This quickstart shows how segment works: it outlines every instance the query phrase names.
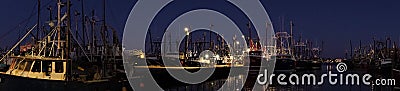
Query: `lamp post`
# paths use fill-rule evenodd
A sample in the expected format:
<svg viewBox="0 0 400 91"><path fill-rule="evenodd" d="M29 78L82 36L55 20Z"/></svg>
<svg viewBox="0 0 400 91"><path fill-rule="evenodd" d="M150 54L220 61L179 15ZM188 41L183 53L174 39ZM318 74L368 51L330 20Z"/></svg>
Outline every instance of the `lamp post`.
<svg viewBox="0 0 400 91"><path fill-rule="evenodd" d="M185 53L185 61L186 63L188 58L188 54L187 51L188 53L189 39L189 28L187 27L185 27L184 30L186 34L187 38L186 36L186 40Z"/></svg>
<svg viewBox="0 0 400 91"><path fill-rule="evenodd" d="M244 41L243 46L241 45L240 44L241 50L245 51L243 50L246 50L242 48L247 48L246 44L245 46L246 42L246 38L243 34L241 37L242 37Z"/></svg>

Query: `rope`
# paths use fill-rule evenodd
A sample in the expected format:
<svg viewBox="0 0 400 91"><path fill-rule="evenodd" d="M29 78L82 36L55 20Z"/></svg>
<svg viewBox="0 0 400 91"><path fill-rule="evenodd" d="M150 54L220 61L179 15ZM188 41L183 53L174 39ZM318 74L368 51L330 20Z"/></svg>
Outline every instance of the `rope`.
<svg viewBox="0 0 400 91"><path fill-rule="evenodd" d="M91 61L87 54L81 45L73 34L74 33L70 33L75 41L75 43L76 41L78 45L83 52L87 59L91 62Z"/></svg>

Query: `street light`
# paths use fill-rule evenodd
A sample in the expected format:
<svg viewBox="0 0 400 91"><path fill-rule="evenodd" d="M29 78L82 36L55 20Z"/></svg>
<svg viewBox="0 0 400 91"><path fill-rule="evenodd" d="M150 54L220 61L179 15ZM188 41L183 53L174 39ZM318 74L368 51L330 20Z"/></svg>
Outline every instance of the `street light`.
<svg viewBox="0 0 400 91"><path fill-rule="evenodd" d="M188 52L187 54L188 50L189 44L189 28L187 27L185 27L184 30L186 34L187 38L186 39L185 54L185 62L187 62L187 60L188 54L187 56Z"/></svg>
<svg viewBox="0 0 400 91"><path fill-rule="evenodd" d="M189 28L185 27L184 30L187 36L188 34L189 36Z"/></svg>

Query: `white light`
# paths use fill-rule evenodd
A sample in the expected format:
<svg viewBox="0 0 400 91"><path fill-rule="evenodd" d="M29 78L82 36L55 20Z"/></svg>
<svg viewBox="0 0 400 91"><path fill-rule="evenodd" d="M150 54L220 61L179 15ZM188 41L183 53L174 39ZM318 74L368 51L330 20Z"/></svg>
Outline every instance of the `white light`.
<svg viewBox="0 0 400 91"><path fill-rule="evenodd" d="M207 60L209 57L209 55L206 54L205 57Z"/></svg>
<svg viewBox="0 0 400 91"><path fill-rule="evenodd" d="M187 36L188 34L189 36L189 28L185 27L184 30Z"/></svg>
<svg viewBox="0 0 400 91"><path fill-rule="evenodd" d="M140 56L141 59L145 58L145 56L146 55L142 54Z"/></svg>
<svg viewBox="0 0 400 91"><path fill-rule="evenodd" d="M216 59L219 59L220 56L218 55L216 55Z"/></svg>
<svg viewBox="0 0 400 91"><path fill-rule="evenodd" d="M236 44L239 44L239 41L236 41Z"/></svg>
<svg viewBox="0 0 400 91"><path fill-rule="evenodd" d="M184 28L185 32L188 32L189 30L190 29L186 27Z"/></svg>

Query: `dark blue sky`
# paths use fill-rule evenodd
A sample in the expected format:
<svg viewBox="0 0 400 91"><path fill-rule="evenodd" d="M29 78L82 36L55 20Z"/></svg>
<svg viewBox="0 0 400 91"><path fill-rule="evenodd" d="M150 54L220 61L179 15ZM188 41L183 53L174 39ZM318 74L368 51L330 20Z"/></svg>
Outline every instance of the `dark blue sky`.
<svg viewBox="0 0 400 91"><path fill-rule="evenodd" d="M284 16L289 19L293 19L295 23L295 28L294 30L297 36L301 34L305 38L321 41L325 41L325 48L324 52L325 56L338 57L344 56L345 49L350 49L349 40L353 40L353 44L354 46L358 45L360 39L364 43L368 42L371 43L374 36L382 39L386 36L392 36L392 40L399 40L400 28L399 29L400 13L400 0L268 0L264 2L268 5L267 8L270 16L274 24L275 32L280 29L280 21L279 17Z"/></svg>
<svg viewBox="0 0 400 91"><path fill-rule="evenodd" d="M302 35L303 39L307 39L315 41L324 41L325 45L324 56L329 57L343 57L346 49L350 49L349 40L353 40L353 46L358 45L358 41L361 40L365 43L367 42L371 42L373 37L382 38L382 39L386 36L391 36L393 40L399 41L400 36L400 22L400 1L396 0L262 0L261 2L264 4L271 19L274 25L275 31L280 31L282 25L280 17L285 17L286 27L285 29L289 29L288 21L293 20L295 24L294 32L296 36ZM16 36L18 36L18 31L9 31L29 17L32 12L35 14L37 1L35 0L26 0L22 1L18 0L8 0L0 2L0 11L2 12L0 15L0 25L1 29L0 36L0 45L5 46L11 46L16 41ZM123 31L124 25L127 17L136 1L134 0L107 0L107 22L121 32ZM97 9L96 12L100 18L102 13L101 9L102 5L101 0L86 0L85 10L88 16L91 9ZM80 10L80 1L76 0L72 0L75 8L72 10ZM48 11L44 8L41 12L43 16L41 18L46 20L48 17ZM33 26L36 21L36 16L33 16L29 21L28 26ZM42 5L46 5L49 1L53 1L50 5L55 6L55 0L42 0ZM21 27L17 28L21 32L25 32L25 24L21 24Z"/></svg>

